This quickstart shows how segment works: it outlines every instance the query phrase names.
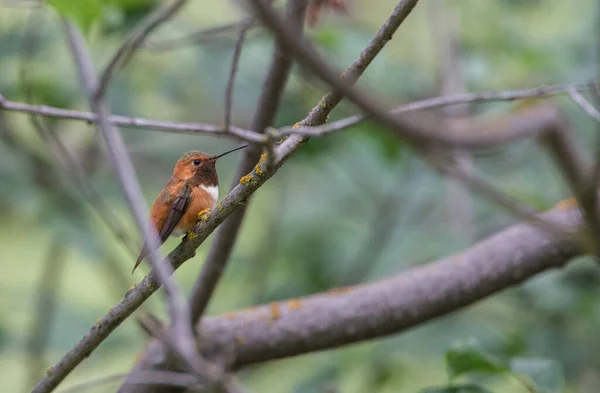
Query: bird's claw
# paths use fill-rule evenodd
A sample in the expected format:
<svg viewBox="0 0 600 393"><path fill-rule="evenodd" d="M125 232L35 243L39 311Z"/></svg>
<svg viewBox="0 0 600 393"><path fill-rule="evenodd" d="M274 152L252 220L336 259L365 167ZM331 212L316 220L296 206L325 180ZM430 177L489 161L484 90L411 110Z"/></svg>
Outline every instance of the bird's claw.
<svg viewBox="0 0 600 393"><path fill-rule="evenodd" d="M197 219L198 217L198 221L207 221L210 216L211 212L211 209L205 209L198 213Z"/></svg>

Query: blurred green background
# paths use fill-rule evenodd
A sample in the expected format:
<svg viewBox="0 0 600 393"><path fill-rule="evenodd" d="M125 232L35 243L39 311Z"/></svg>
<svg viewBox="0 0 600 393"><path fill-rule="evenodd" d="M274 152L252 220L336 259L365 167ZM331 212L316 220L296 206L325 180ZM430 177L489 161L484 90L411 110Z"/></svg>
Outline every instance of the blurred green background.
<svg viewBox="0 0 600 393"><path fill-rule="evenodd" d="M348 283L375 280L462 249L516 220L478 195L465 202L474 215L472 227L451 231L453 203L447 182L374 124L366 123L346 132L308 142L253 198L231 262L210 306L211 315L274 300L305 295ZM49 141L37 132L26 115L0 111L0 379L4 392L27 391L45 368L58 360L149 268L128 275L135 258L122 246L81 196L53 154ZM550 392L594 392L600 390L600 273L592 261L582 258L561 271L545 273L518 288L508 290L466 309L394 337L252 367L240 372L241 381L254 392L414 392L448 383L449 362L457 342L479 343L475 352L515 362L528 361L540 370L539 386ZM503 1L445 0L445 16L460 24L457 35L467 90L512 89L567 82L585 82L598 76L600 3L592 0L507 0ZM234 32L196 45L172 40L208 27L238 20L244 15L233 2L212 2L195 0L148 39L151 44L170 42L171 50L141 49L113 81L108 93L114 113L168 120L222 123L224 95L235 37ZM88 110L55 10L16 0L0 1L0 93L10 100ZM422 0L359 83L391 106L439 94L441 61L438 38L432 29L432 0ZM545 210L569 193L548 156L532 141L472 157L477 173L534 207ZM85 33L97 67L102 67L135 24L152 10L156 2L148 0L81 1L55 0L55 8L75 19ZM166 182L179 155L193 148L215 154L236 145L233 141L122 128L149 205ZM390 13L395 1L362 2L349 0L347 16L325 12L318 25L306 31L329 61L341 68L349 66ZM76 157L88 165L89 177L137 247L141 242L102 146L94 142L94 128L84 123L52 119L45 123ZM62 388L103 376L127 372L143 349L147 337L130 318L62 384ZM262 30L253 30L244 48L235 93L234 124L248 126L272 52L272 39ZM296 66L274 125L290 125L303 118L327 89L318 80ZM553 98L565 110L577 132L579 145L592 154L598 126L566 97ZM37 305L42 281L55 283L45 297L56 296L56 307L40 306L52 316L38 329L47 333L47 352L42 359L35 352ZM476 383L494 392L527 392L515 377L502 373L489 376L460 376L456 383ZM210 238L175 276L189 290L210 245ZM238 154L232 154L218 162L222 197L232 183ZM469 109L473 115L510 113L515 103L476 104ZM164 299L159 292L145 306L164 316ZM331 119L354 114L352 105L340 104ZM114 392L117 382L85 391ZM174 248L180 239L169 239L162 252Z"/></svg>

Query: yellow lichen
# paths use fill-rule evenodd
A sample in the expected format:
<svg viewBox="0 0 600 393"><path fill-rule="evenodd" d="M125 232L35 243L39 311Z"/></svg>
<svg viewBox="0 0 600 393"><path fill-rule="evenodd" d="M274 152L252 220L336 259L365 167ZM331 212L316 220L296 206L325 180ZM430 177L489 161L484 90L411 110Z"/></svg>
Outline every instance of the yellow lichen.
<svg viewBox="0 0 600 393"><path fill-rule="evenodd" d="M194 232L192 231L190 231L186 233L186 237L190 239L191 240L193 240L196 236Z"/></svg>
<svg viewBox="0 0 600 393"><path fill-rule="evenodd" d="M271 320L274 321L280 318L281 317L281 313L279 305L279 303L275 302L271 302L273 303L270 303L271 316Z"/></svg>
<svg viewBox="0 0 600 393"><path fill-rule="evenodd" d="M260 176L261 175L264 173L260 165L260 163L256 165L254 169L255 173Z"/></svg>
<svg viewBox="0 0 600 393"><path fill-rule="evenodd" d="M134 289L136 285L135 284L133 285L129 288L130 291Z"/></svg>
<svg viewBox="0 0 600 393"><path fill-rule="evenodd" d="M352 288L348 287L340 287L338 288L334 288L329 290L328 293L333 294L342 294L348 292Z"/></svg>
<svg viewBox="0 0 600 393"><path fill-rule="evenodd" d="M259 163L261 163L265 161L267 157L267 155L268 154L264 153L262 154L261 154L260 158ZM296 124L298 124L297 122Z"/></svg>
<svg viewBox="0 0 600 393"><path fill-rule="evenodd" d="M200 212L199 212L197 217L199 221L207 221L210 216L211 212L211 210L209 209L205 209Z"/></svg>
<svg viewBox="0 0 600 393"><path fill-rule="evenodd" d="M249 175L243 176L240 180L240 184L246 184L250 182L253 178L251 174L247 174Z"/></svg>
<svg viewBox="0 0 600 393"><path fill-rule="evenodd" d="M566 210L573 207L577 206L577 202L576 199L571 197L571 198L564 199L558 202L555 206L556 209L561 210Z"/></svg>
<svg viewBox="0 0 600 393"><path fill-rule="evenodd" d="M46 375L51 375L53 372L53 367L48 367L45 372L46 372Z"/></svg>
<svg viewBox="0 0 600 393"><path fill-rule="evenodd" d="M294 128L300 128L301 126L299 122L297 122L291 127Z"/></svg>
<svg viewBox="0 0 600 393"><path fill-rule="evenodd" d="M223 206L222 203L219 203L218 206L218 210L221 211L223 210Z"/></svg>
<svg viewBox="0 0 600 393"><path fill-rule="evenodd" d="M298 299L292 299L288 302L288 306L290 310L296 310L302 307L302 301Z"/></svg>

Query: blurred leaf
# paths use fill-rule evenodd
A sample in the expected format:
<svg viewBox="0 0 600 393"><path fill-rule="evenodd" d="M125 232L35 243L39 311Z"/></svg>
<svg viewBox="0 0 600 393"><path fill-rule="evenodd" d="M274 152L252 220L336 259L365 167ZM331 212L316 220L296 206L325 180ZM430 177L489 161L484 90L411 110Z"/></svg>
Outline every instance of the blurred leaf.
<svg viewBox="0 0 600 393"><path fill-rule="evenodd" d="M54 7L59 14L75 22L84 33L87 33L94 22L101 16L102 6L101 0L81 0L77 1L67 0L49 0L48 4Z"/></svg>
<svg viewBox="0 0 600 393"><path fill-rule="evenodd" d="M482 348L475 339L470 339L465 341L460 342L451 349L446 352L446 364L450 379L452 380L457 377L469 373L474 373L495 374L507 372L507 367L504 362Z"/></svg>
<svg viewBox="0 0 600 393"><path fill-rule="evenodd" d="M423 389L418 393L491 393L491 391L479 385L473 384L461 384L463 385L458 385L443 387L431 387Z"/></svg>
<svg viewBox="0 0 600 393"><path fill-rule="evenodd" d="M565 385L563 373L561 365L556 360L545 358L515 358L511 360L510 368L513 373L524 376L533 382L536 392L551 393L556 393L561 392Z"/></svg>

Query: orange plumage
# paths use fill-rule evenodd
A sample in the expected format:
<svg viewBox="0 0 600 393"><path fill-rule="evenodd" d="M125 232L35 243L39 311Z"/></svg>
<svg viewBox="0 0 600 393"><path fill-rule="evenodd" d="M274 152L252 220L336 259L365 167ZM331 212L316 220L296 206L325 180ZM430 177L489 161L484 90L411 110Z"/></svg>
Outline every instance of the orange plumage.
<svg viewBox="0 0 600 393"><path fill-rule="evenodd" d="M248 146L244 145L216 156L210 156L198 151L191 151L185 154L177 161L170 179L153 204L150 214L150 219L159 236L161 246L170 235L180 236L191 230L196 222L199 214L203 211L214 208L218 198L218 178L215 165L217 159L232 152ZM145 244L131 272L133 272L149 252Z"/></svg>

